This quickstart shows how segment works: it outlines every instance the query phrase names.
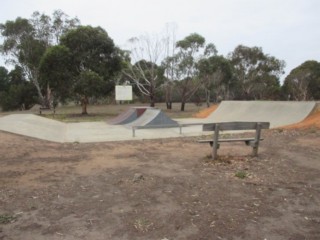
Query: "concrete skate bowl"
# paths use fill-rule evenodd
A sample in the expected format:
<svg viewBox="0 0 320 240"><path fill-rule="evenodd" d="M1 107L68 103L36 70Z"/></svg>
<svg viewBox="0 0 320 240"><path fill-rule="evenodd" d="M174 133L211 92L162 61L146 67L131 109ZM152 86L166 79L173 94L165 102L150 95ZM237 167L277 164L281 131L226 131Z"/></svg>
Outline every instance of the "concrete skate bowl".
<svg viewBox="0 0 320 240"><path fill-rule="evenodd" d="M149 107L131 107L125 111L109 121L107 121L108 124L115 125L122 125L127 124L134 121L142 115Z"/></svg>
<svg viewBox="0 0 320 240"><path fill-rule="evenodd" d="M152 126L157 127L164 127L162 128L169 127L174 127L178 126L178 123L167 116L165 113L158 109L153 108L149 108L144 111L144 112L140 117L128 124L126 124L126 127L148 127L152 128Z"/></svg>
<svg viewBox="0 0 320 240"><path fill-rule="evenodd" d="M215 111L206 118L206 122L217 122L240 121L257 121L270 122L270 127L273 128L293 124L299 122L303 120L312 112L316 105L316 102L303 102L281 101L223 101Z"/></svg>

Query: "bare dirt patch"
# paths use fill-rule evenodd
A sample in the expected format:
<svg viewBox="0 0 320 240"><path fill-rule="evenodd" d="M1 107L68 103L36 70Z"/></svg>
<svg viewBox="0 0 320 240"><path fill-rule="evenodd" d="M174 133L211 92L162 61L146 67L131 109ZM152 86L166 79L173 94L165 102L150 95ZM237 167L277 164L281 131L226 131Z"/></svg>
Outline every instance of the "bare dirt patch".
<svg viewBox="0 0 320 240"><path fill-rule="evenodd" d="M207 117L212 113L218 108L219 104L215 104L213 105L208 108L204 109L193 115L193 117L198 118L205 118Z"/></svg>
<svg viewBox="0 0 320 240"><path fill-rule="evenodd" d="M315 112L311 114L305 119L302 121L298 123L294 124L284 127L286 129L310 129L315 128L320 129L320 109Z"/></svg>
<svg viewBox="0 0 320 240"><path fill-rule="evenodd" d="M259 156L255 158L250 157L251 149L243 144L222 144L219 150L220 160L213 163L210 159L210 145L197 144L195 138L81 144L73 143L58 144L0 132L0 240L19 239L29 240L48 239L160 239L320 239L320 131L269 130L263 133L265 139L261 144Z"/></svg>

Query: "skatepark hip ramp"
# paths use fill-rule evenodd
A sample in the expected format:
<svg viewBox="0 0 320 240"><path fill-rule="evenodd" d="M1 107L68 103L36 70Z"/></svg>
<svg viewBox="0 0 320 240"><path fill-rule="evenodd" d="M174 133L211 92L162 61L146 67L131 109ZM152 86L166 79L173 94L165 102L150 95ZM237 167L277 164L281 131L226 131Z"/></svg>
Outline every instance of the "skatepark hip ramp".
<svg viewBox="0 0 320 240"><path fill-rule="evenodd" d="M204 120L207 122L217 122L240 121L257 121L270 122L270 127L274 128L291 124L299 122L305 119L312 111L316 107L316 102L301 102L279 101L222 101L218 108Z"/></svg>
<svg viewBox="0 0 320 240"><path fill-rule="evenodd" d="M144 112L140 117L128 124L126 124L126 127L139 126L162 126L164 127L169 126L171 127L178 126L178 123L170 118L166 115L161 110L153 108L149 108L144 111Z"/></svg>
<svg viewBox="0 0 320 240"><path fill-rule="evenodd" d="M115 125L122 125L127 124L134 121L142 115L149 107L132 107L120 114L116 117L107 122L108 124Z"/></svg>

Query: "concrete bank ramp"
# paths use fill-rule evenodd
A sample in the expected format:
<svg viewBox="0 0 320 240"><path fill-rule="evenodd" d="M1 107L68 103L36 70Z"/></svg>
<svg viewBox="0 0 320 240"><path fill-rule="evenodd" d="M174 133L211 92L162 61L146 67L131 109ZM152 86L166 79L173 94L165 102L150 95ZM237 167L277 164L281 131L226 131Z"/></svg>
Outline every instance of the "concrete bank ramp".
<svg viewBox="0 0 320 240"><path fill-rule="evenodd" d="M120 114L116 117L107 122L108 124L115 125L122 125L127 124L134 121L142 115L149 107L134 107L127 109L127 110Z"/></svg>
<svg viewBox="0 0 320 240"><path fill-rule="evenodd" d="M164 127L167 125L174 126L178 126L178 123L170 118L166 115L161 110L152 108L148 108L138 119L128 124L126 124L126 127L139 126L158 126L160 125Z"/></svg>
<svg viewBox="0 0 320 240"><path fill-rule="evenodd" d="M0 118L0 130L11 132L17 134L24 135L40 139L52 141L57 142L64 142L66 137L67 128L67 124L57 121L38 116L31 114L14 114L6 116Z"/></svg>
<svg viewBox="0 0 320 240"><path fill-rule="evenodd" d="M206 122L217 122L240 121L259 121L270 122L270 127L274 128L275 127L283 126L299 122L306 118L310 114L314 108L316 104L315 102L304 102L282 101L223 101L215 111L205 119Z"/></svg>
<svg viewBox="0 0 320 240"><path fill-rule="evenodd" d="M136 137L133 137L133 133L131 128L126 127L126 125L111 125L104 122L90 122L68 123L64 123L31 114L12 114L0 118L0 131L4 131L27 136L43 140L61 143L68 142L78 142L82 143L87 142L95 142L118 141L130 140L153 139L189 136L198 136L203 134L201 126L194 126L183 129L182 135L180 132L178 127L172 128L139 129L136 133ZM150 110L148 113L149 118L143 119L146 121L142 124L150 124L154 123L156 125L168 123L176 123L158 110L154 109L154 111ZM150 113L156 113L154 115Z"/></svg>

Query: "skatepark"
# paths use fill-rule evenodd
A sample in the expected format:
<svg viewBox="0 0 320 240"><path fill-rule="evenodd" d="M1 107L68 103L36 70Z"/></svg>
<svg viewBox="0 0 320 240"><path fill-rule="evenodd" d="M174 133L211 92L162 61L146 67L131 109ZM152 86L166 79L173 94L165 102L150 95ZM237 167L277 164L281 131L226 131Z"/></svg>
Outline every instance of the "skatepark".
<svg viewBox="0 0 320 240"><path fill-rule="evenodd" d="M317 121L318 127L320 117L314 102L299 103L291 102L222 102L216 110L201 118L179 118L169 119L170 114L164 110L135 107L122 108L104 121L69 123L53 120L35 113L11 114L0 118L0 170L0 197L1 209L0 216L9 223L0 225L0 239L25 239L29 240L53 239L116 239L120 240L143 239L221 239L271 239L319 239L319 178L320 174L319 151L319 129L311 127L310 123ZM211 157L212 147L197 142L203 138L202 123L229 121L270 121L272 129L263 132L258 156L252 156L252 149L241 142L221 144L218 152L219 158L213 161ZM224 137L251 137L251 132ZM132 136L132 127L136 127L136 137ZM146 126L135 126L137 120ZM286 129L299 124L299 129Z"/></svg>
<svg viewBox="0 0 320 240"><path fill-rule="evenodd" d="M217 109L205 118L186 118L172 119L165 115L165 113L159 109L146 107L137 107L129 108L124 112L110 121L70 123L64 123L33 114L12 114L0 118L0 130L17 134L54 142L77 142L81 143L132 140L169 138L193 136L203 136L202 124L206 123L238 121L269 122L271 128L282 127L301 122L311 114L318 105L316 102L298 102L276 101L222 101Z"/></svg>

